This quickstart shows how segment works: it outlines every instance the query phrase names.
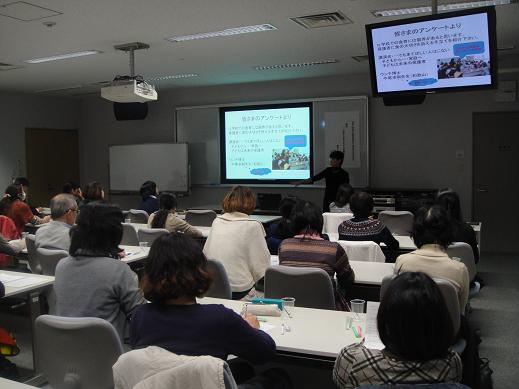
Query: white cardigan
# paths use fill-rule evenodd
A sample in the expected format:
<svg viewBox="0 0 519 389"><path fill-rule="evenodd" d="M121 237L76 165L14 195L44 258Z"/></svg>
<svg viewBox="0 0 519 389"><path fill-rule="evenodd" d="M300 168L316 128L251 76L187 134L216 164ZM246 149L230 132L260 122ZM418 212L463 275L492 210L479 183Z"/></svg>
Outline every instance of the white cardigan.
<svg viewBox="0 0 519 389"><path fill-rule="evenodd" d="M194 389L226 389L225 383L227 378L228 388L238 389L227 364L223 360L209 356L189 356L177 355L159 347L150 346L143 349L134 350L121 355L113 367L115 389L148 389L171 388Z"/></svg>
<svg viewBox="0 0 519 389"><path fill-rule="evenodd" d="M264 277L265 272L270 264L270 255L265 238L265 231L261 223L251 219L245 213L233 212L218 216L213 222L211 230L204 247L204 254L209 258L222 262L227 274L233 292L242 292L251 289L257 281Z"/></svg>

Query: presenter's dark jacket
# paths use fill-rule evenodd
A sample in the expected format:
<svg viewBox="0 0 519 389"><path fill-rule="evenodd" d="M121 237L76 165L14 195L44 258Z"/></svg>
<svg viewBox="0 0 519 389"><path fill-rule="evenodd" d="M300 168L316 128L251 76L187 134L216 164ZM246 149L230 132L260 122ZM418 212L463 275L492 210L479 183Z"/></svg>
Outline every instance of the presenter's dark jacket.
<svg viewBox="0 0 519 389"><path fill-rule="evenodd" d="M4 286L2 282L0 282L0 298L4 296L5 294L5 290Z"/></svg>
<svg viewBox="0 0 519 389"><path fill-rule="evenodd" d="M145 199L145 200L141 201L141 202L138 208L140 210L146 211L149 215L159 210L159 201L156 196L150 196Z"/></svg>
<svg viewBox="0 0 519 389"><path fill-rule="evenodd" d="M334 201L336 197L337 191L340 185L351 182L350 181L348 172L341 168L328 167L311 178L312 183L320 180L325 179L326 184L325 193L325 197L323 203L323 212L329 212L329 204Z"/></svg>

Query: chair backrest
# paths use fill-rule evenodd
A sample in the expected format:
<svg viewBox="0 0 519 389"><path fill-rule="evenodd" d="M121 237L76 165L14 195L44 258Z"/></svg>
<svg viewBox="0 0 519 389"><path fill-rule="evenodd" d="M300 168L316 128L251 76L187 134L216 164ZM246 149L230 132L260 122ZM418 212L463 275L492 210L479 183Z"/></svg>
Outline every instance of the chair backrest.
<svg viewBox="0 0 519 389"><path fill-rule="evenodd" d="M414 220L414 216L411 212L407 211L381 211L378 216L378 219L388 228L390 232L394 234L399 235L409 236L412 230Z"/></svg>
<svg viewBox="0 0 519 389"><path fill-rule="evenodd" d="M213 280L209 289L204 296L208 297L228 299L232 299L232 292L226 271L222 263L216 260L212 259L207 259L207 269L211 276Z"/></svg>
<svg viewBox="0 0 519 389"><path fill-rule="evenodd" d="M454 242L445 250L449 257L453 258L458 258L467 268L469 275L469 280L472 281L476 277L477 271L473 252L472 247L468 244L464 242Z"/></svg>
<svg viewBox="0 0 519 389"><path fill-rule="evenodd" d="M80 318L74 318L45 315L37 317L35 324L36 356L39 367L53 388L59 389L64 388L70 389L91 388L113 388L112 366L123 352L123 348L118 333L110 323L103 319L90 317Z"/></svg>
<svg viewBox="0 0 519 389"><path fill-rule="evenodd" d="M216 212L209 210L187 210L185 217L185 221L193 226L204 226L211 227L213 220L217 217Z"/></svg>
<svg viewBox="0 0 519 389"><path fill-rule="evenodd" d="M322 234L338 234L338 228L341 223L346 220L353 218L353 213L338 213L325 212L323 215L323 229Z"/></svg>
<svg viewBox="0 0 519 389"><path fill-rule="evenodd" d="M130 218L131 223L141 223L145 224L148 222L149 216L147 212L143 210L130 209L125 217Z"/></svg>
<svg viewBox="0 0 519 389"><path fill-rule="evenodd" d="M123 229L123 234L122 239L120 244L123 245L138 246L139 244L139 240L138 236L137 231L133 225L129 223L122 223Z"/></svg>
<svg viewBox="0 0 519 389"><path fill-rule="evenodd" d="M303 268L284 266L271 266L266 270L265 277L265 298L272 298L295 297L297 306L312 308L336 310L333 284L329 275L323 269L307 267Z"/></svg>
<svg viewBox="0 0 519 389"><path fill-rule="evenodd" d="M36 252L38 260L41 266L42 274L45 275L54 276L56 267L59 261L64 258L69 256L69 252L62 250L53 250L42 248L37 248Z"/></svg>
<svg viewBox="0 0 519 389"><path fill-rule="evenodd" d="M382 250L378 244L372 241L351 241L339 240L338 242L345 251L349 259L353 261L381 262L385 262L385 256Z"/></svg>
<svg viewBox="0 0 519 389"><path fill-rule="evenodd" d="M455 334L459 334L458 333L460 326L460 311L459 300L458 296L459 292L458 288L451 282L447 280L439 278L432 278L437 284L443 296L449 312ZM389 285L392 280L396 275L390 275L384 277L381 284L380 293L380 299L382 302L382 298L385 294Z"/></svg>
<svg viewBox="0 0 519 389"><path fill-rule="evenodd" d="M170 232L166 229L160 228L140 228L138 231L138 241L141 242L147 242L150 247L156 239L162 235L167 234Z"/></svg>
<svg viewBox="0 0 519 389"><path fill-rule="evenodd" d="M28 255L28 260L31 271L36 274L42 274L42 270L37 253L36 249L35 240L35 235L33 234L28 234L26 237L26 244Z"/></svg>

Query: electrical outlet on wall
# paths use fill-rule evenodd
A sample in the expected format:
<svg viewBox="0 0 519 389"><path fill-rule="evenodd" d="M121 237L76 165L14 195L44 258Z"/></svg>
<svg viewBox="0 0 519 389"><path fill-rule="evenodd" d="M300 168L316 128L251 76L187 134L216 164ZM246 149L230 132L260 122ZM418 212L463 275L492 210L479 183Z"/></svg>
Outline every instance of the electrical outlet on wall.
<svg viewBox="0 0 519 389"><path fill-rule="evenodd" d="M464 159L464 150L456 150L455 155L456 159Z"/></svg>

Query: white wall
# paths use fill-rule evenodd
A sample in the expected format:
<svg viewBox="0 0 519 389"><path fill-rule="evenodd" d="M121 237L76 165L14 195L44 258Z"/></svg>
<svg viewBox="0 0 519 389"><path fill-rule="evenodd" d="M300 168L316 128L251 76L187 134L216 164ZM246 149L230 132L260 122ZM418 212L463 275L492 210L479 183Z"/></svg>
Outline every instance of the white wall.
<svg viewBox="0 0 519 389"><path fill-rule="evenodd" d="M469 216L471 212L472 162L472 112L518 110L519 103L494 103L492 99L493 91L429 95L422 106L385 107L381 99L370 98L369 110L371 186L379 188L435 188L447 186L453 187L461 195L464 214ZM82 104L80 137L82 181L98 180L108 186L108 145L117 143L164 142L173 140L174 128L173 112L175 107L195 105L236 103L243 102L357 95L370 95L370 84L368 75L350 76L318 78L182 89L167 91L159 91L159 101L150 105L150 111L147 120L135 122L116 122L113 116L111 104L96 97L86 99ZM220 203L225 188L195 188L191 196L183 204L188 205ZM292 193L321 204L322 191L313 189L282 189L282 193ZM122 206L131 206L137 199L117 198ZM456 150L463 150L464 159L456 159Z"/></svg>
<svg viewBox="0 0 519 389"><path fill-rule="evenodd" d="M11 183L13 176L26 175L25 154L25 128L73 129L79 129L80 105L80 100L74 100L4 92L0 92L0 189L2 194L6 186Z"/></svg>

